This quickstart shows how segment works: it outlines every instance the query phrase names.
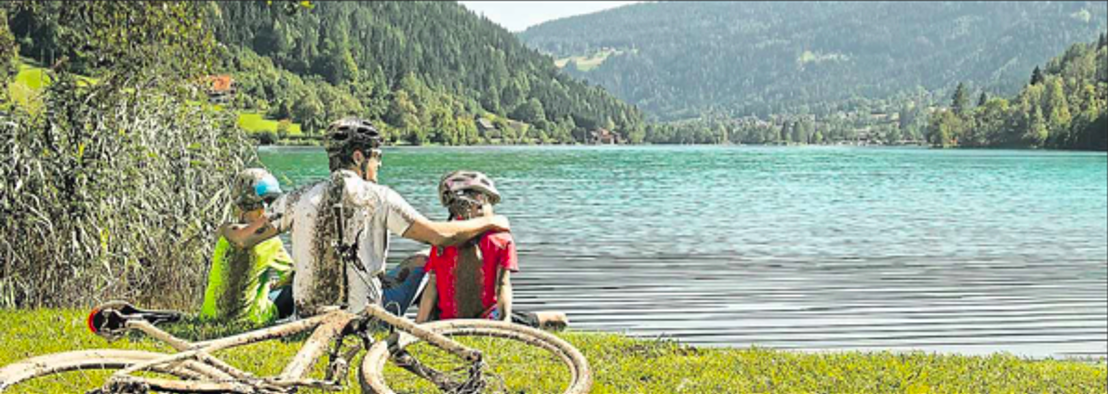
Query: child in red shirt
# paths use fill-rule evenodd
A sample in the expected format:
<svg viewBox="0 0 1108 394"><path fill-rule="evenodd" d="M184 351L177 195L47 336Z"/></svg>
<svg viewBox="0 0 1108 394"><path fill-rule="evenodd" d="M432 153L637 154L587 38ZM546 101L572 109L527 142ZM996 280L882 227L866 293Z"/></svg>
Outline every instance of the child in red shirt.
<svg viewBox="0 0 1108 394"><path fill-rule="evenodd" d="M439 319L478 318L509 321L534 327L563 327L568 323L565 314L558 312L545 312L531 313L512 310L511 273L519 271L518 259L514 240L510 232L489 232L459 246L433 247L424 270L430 275L429 283L421 300L417 322ZM500 201L500 196L492 180L480 172L468 171L456 171L444 177L439 186L440 201L448 208L452 219L462 220L483 215L493 215L492 206Z"/></svg>

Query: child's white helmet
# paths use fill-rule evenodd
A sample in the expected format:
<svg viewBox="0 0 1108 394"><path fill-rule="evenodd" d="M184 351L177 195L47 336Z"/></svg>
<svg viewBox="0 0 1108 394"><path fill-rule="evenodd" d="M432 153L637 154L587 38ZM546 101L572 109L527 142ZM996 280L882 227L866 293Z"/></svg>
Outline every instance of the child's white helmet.
<svg viewBox="0 0 1108 394"><path fill-rule="evenodd" d="M450 173L443 177L439 185L439 193L440 201L444 207L450 207L460 195L469 190L474 190L482 193L486 195L489 203L495 205L500 201L500 195L493 181L483 173L475 171L459 170Z"/></svg>

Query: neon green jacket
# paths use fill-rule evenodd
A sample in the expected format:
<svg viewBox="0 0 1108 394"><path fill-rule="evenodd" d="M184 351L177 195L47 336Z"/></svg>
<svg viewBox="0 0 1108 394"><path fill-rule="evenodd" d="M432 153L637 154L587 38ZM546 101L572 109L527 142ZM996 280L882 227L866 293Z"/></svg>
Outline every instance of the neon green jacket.
<svg viewBox="0 0 1108 394"><path fill-rule="evenodd" d="M220 237L215 248L200 316L203 320L247 320L260 324L269 323L276 319L278 314L277 308L269 298L270 291L291 281L292 260L280 239L275 237L258 244L249 250L240 250L231 245L224 237Z"/></svg>

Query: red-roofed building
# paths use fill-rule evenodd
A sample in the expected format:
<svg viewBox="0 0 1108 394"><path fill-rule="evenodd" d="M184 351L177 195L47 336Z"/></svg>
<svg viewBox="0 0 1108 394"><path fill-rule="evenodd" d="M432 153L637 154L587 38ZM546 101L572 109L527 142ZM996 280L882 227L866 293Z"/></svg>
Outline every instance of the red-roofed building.
<svg viewBox="0 0 1108 394"><path fill-rule="evenodd" d="M229 75L213 75L208 78L209 81L208 94L210 102L219 102L221 103L230 101L233 97L235 93L234 79Z"/></svg>
<svg viewBox="0 0 1108 394"><path fill-rule="evenodd" d="M617 133L613 133L608 130L603 128L600 128L589 133L590 139L589 143L594 144L621 144L622 142L619 135Z"/></svg>

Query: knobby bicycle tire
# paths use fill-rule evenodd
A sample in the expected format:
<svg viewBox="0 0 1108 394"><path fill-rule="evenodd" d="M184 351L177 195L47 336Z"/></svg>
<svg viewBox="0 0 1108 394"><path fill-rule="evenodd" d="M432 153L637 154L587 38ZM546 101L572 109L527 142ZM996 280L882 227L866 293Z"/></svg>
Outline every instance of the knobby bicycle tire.
<svg viewBox="0 0 1108 394"><path fill-rule="evenodd" d="M565 389L559 392L566 394L587 394L592 387L592 376L586 359L577 349L567 342L549 333L524 326L500 321L469 319L433 322L422 326L438 334L457 339L464 337L480 337L499 338L513 341L524 347L530 347L542 349L552 354L566 368L565 377ZM363 392L381 394L395 394L394 390L390 388L384 373L386 363L390 358L389 341L379 341L372 346L364 358L358 376ZM400 333L396 339L395 349L407 349L422 342L418 337L405 333ZM544 371L542 375L544 379L549 379L550 371Z"/></svg>
<svg viewBox="0 0 1108 394"><path fill-rule="evenodd" d="M35 379L68 372L90 370L115 370L127 368L135 364L151 361L168 355L160 353L128 350L104 349L96 349L49 354L19 361L0 368L0 392L4 392L12 387ZM187 363L169 366L154 366L150 371L173 376L182 379L209 379L210 373L187 367ZM86 389L95 389L99 387L89 387Z"/></svg>

